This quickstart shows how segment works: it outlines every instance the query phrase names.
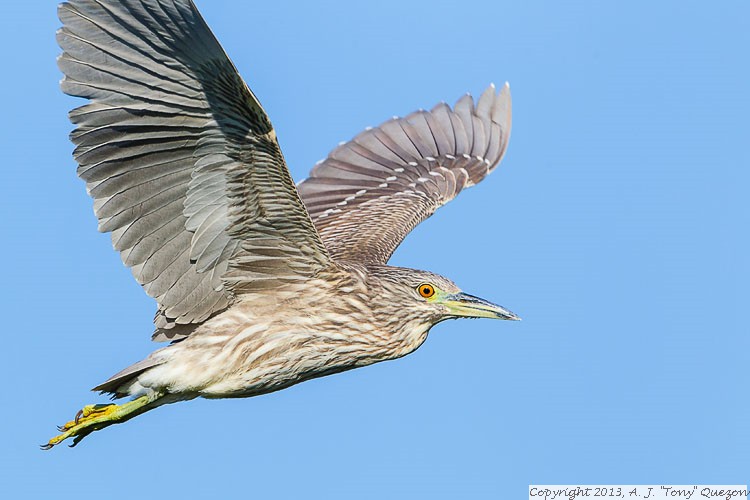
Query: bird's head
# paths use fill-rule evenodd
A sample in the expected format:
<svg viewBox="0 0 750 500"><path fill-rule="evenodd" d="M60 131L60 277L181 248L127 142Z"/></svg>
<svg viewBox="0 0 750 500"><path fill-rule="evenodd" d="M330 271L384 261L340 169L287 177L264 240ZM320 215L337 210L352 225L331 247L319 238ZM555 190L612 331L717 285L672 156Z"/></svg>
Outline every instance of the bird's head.
<svg viewBox="0 0 750 500"><path fill-rule="evenodd" d="M421 319L431 326L446 319L465 318L484 318L510 320L521 320L514 313L496 304L463 292L451 280L431 272L388 266L371 269L371 273L378 278L382 296L375 299L388 303L394 316L406 319Z"/></svg>

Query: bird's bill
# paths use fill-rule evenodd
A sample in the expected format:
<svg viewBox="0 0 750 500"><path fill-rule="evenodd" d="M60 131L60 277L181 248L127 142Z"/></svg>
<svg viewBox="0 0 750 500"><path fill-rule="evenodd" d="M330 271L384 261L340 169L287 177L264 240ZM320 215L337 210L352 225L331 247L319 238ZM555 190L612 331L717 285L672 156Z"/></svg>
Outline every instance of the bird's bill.
<svg viewBox="0 0 750 500"><path fill-rule="evenodd" d="M444 303L448 308L451 315L458 317L479 318L485 318L509 320L513 320L517 321L522 319L512 312L500 306L480 298L464 293L458 293L448 296Z"/></svg>

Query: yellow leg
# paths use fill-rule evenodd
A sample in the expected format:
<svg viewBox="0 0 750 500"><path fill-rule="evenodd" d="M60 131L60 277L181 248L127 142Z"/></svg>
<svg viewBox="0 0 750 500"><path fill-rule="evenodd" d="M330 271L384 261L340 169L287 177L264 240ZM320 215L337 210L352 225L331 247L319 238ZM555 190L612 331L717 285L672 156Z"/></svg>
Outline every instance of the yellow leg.
<svg viewBox="0 0 750 500"><path fill-rule="evenodd" d="M76 415L74 419L61 426L58 426L58 430L62 432L69 430L77 425L82 424L96 417L109 414L115 411L119 406L115 404L96 404L94 405L88 405L83 407Z"/></svg>
<svg viewBox="0 0 750 500"><path fill-rule="evenodd" d="M148 394L121 405L112 404L100 405L87 405L78 412L75 419L59 427L61 434L49 440L47 444L41 446L43 450L48 450L65 440L74 437L71 447L76 445L82 439L90 433L116 423L120 423L148 410L147 406L162 396L158 394Z"/></svg>

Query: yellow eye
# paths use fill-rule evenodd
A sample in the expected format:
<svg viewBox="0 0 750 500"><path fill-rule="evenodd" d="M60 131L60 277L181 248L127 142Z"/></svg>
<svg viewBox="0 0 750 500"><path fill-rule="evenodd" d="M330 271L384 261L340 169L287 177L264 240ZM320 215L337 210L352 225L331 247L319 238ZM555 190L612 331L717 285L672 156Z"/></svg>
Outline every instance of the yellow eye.
<svg viewBox="0 0 750 500"><path fill-rule="evenodd" d="M429 284L421 284L418 288L418 290L421 296L425 298L429 298L433 296L435 294L435 290L433 286Z"/></svg>

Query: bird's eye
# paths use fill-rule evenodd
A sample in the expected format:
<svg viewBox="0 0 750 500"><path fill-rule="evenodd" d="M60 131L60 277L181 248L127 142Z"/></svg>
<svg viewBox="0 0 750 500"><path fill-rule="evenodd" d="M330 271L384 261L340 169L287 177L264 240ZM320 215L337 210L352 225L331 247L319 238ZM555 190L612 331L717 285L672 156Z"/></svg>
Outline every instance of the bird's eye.
<svg viewBox="0 0 750 500"><path fill-rule="evenodd" d="M421 284L418 288L418 290L421 296L425 298L429 298L433 296L435 292L435 290L433 286L429 284Z"/></svg>

